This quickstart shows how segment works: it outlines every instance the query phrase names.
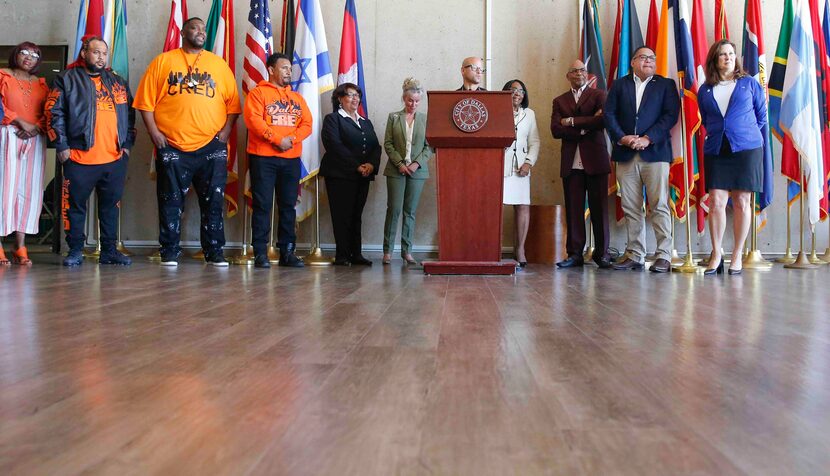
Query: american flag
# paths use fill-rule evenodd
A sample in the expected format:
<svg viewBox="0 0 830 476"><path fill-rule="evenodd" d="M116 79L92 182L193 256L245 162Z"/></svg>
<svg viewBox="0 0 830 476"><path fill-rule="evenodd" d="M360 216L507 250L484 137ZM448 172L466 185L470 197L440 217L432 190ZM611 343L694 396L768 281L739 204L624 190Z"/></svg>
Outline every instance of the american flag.
<svg viewBox="0 0 830 476"><path fill-rule="evenodd" d="M248 26L245 41L245 52L243 66L244 71L242 85L243 90L246 94L251 90L261 81L269 79L265 60L273 53L273 41L270 15L267 0L250 0L250 12L248 18Z"/></svg>

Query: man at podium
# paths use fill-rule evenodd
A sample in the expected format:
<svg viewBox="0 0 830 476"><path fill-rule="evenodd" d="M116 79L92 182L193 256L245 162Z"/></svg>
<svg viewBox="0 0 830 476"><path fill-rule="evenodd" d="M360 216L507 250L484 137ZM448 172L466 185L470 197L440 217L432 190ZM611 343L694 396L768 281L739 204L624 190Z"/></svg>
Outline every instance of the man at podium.
<svg viewBox="0 0 830 476"><path fill-rule="evenodd" d="M483 67L483 60L478 57L468 57L463 60L461 68L463 83L461 87L456 91L486 91L486 89L480 86L483 76L486 71Z"/></svg>

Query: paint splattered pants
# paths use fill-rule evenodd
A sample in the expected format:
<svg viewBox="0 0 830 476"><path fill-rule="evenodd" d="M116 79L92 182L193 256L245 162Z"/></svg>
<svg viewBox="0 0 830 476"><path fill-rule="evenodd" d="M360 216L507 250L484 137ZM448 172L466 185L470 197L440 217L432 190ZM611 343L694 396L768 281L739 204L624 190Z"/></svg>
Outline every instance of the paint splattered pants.
<svg viewBox="0 0 830 476"><path fill-rule="evenodd" d="M158 211L159 217L159 240L161 253L180 251L181 221L186 196L192 184L197 194L201 213L200 230L200 241L203 252L208 256L221 251L225 243L223 215L225 186L227 179L227 145L216 139L200 149L190 152L181 151L170 146L157 150L156 159Z"/></svg>

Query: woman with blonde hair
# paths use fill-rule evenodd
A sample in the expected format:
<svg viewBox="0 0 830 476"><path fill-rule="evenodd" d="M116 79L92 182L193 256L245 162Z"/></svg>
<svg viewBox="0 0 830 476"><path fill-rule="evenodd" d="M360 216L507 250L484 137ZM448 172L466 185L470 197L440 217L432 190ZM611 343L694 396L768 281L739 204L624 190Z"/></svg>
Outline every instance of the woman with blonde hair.
<svg viewBox="0 0 830 476"><path fill-rule="evenodd" d="M417 111L424 92L419 81L413 78L405 78L402 87L402 95L403 109L389 114L385 134L384 147L389 159L384 170L387 183L388 198L384 229L383 256L382 261L385 265L390 263L399 217L403 211L403 221L401 229L401 256L407 264L417 263L411 254L416 212L425 181L429 178L427 162L433 156L433 151L426 141L426 114Z"/></svg>

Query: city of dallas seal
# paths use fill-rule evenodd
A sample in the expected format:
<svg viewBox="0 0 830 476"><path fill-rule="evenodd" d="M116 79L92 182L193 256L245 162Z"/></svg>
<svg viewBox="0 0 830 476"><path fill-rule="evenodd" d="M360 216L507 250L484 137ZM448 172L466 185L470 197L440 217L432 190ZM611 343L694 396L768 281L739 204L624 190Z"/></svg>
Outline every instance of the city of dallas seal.
<svg viewBox="0 0 830 476"><path fill-rule="evenodd" d="M489 117L488 111L485 105L479 100L472 98L465 98L460 101L454 106L452 114L453 122L461 131L469 133L476 132L484 127Z"/></svg>

